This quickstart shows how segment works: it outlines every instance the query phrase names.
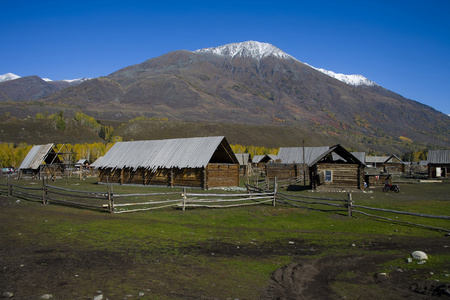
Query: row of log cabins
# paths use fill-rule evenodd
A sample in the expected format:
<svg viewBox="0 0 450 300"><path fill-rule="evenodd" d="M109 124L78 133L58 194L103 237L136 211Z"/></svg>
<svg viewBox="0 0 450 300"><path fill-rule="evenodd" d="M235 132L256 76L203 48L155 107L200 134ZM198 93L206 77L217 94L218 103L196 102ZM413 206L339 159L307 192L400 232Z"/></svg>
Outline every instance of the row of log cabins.
<svg viewBox="0 0 450 300"><path fill-rule="evenodd" d="M239 186L239 175L248 175L248 169L242 173L242 166L264 169L264 174L271 180L295 179L303 181L309 180L312 189L348 188L355 189L361 189L366 184L372 184L371 178L367 171L366 165L373 163L361 152L349 152L340 145L321 147L295 147L281 148L277 156L255 156L252 164L249 154L234 154L225 136L205 137L142 141L117 142L102 158L95 162L95 166L98 171L98 183L133 184L178 187L192 187L206 189ZM36 173L54 176L55 167L62 164L57 151L53 150L53 144L47 144L33 147L19 168L19 174L26 172ZM450 151L442 150L435 152L429 150L430 169L441 176L447 177L450 164ZM395 160L401 160L396 156L379 159L374 164L380 163L391 172L392 168L388 163ZM438 164L441 159L445 164ZM372 178L381 178L377 176Z"/></svg>

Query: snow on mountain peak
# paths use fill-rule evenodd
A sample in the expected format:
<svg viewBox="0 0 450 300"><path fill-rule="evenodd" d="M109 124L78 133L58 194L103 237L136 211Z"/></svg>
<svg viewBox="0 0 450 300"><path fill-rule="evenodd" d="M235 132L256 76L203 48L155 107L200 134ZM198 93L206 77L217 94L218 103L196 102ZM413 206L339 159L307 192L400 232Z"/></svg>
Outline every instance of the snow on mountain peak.
<svg viewBox="0 0 450 300"><path fill-rule="evenodd" d="M7 73L3 75L0 75L0 82L3 82L16 79L20 78L21 77L12 73Z"/></svg>
<svg viewBox="0 0 450 300"><path fill-rule="evenodd" d="M311 67L327 75L343 82L350 85L357 86L363 85L370 86L379 86L376 83L361 75L346 75L341 73L337 73L320 68Z"/></svg>
<svg viewBox="0 0 450 300"><path fill-rule="evenodd" d="M250 57L255 59L260 60L265 57L274 56L280 58L289 59L287 58L295 59L278 48L268 43L263 43L255 41L247 41L240 43L233 43L217 47L209 48L205 48L194 51L196 53L212 53L218 55L232 57L230 58L239 57Z"/></svg>
<svg viewBox="0 0 450 300"><path fill-rule="evenodd" d="M0 82L4 82L21 78L21 77L12 73L7 73L3 75L0 75ZM91 79L93 78L79 78L77 79L68 79L58 80L61 82L66 82L72 85L75 85ZM54 82L54 81L48 78L40 78L43 80L47 82Z"/></svg>
<svg viewBox="0 0 450 300"><path fill-rule="evenodd" d="M196 53L210 53L222 56L227 56L232 58L237 57L250 57L259 60L269 56L273 56L284 59L293 59L300 62L299 60L284 52L280 49L268 43L263 43L255 41L246 41L246 42L226 44L222 46L209 48L205 48L194 51ZM310 65L305 64L327 75L350 85L357 86L363 85L370 86L378 86L377 84L361 75L347 75L319 68L316 68Z"/></svg>

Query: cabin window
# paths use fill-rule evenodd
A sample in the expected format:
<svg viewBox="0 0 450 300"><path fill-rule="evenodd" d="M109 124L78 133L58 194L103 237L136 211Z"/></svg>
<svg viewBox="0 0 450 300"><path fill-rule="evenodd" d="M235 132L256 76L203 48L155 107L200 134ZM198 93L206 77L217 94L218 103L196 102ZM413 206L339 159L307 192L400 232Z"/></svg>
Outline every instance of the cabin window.
<svg viewBox="0 0 450 300"><path fill-rule="evenodd" d="M326 172L325 170L325 182L332 182L332 172L331 170L327 170Z"/></svg>

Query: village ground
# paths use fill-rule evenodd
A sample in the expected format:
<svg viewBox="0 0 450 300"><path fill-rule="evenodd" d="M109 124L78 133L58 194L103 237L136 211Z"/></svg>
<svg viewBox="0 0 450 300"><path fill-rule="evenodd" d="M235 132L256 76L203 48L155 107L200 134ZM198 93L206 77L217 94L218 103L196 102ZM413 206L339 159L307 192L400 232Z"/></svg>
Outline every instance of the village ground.
<svg viewBox="0 0 450 300"><path fill-rule="evenodd" d="M43 205L36 201L0 196L0 291L3 296L13 295L13 299L38 299L44 295L52 295L52 299L91 299L102 294L104 299L450 299L450 237L445 232L359 217L350 218L340 211L300 209L282 206L258 206L217 210L203 209L183 211L171 209L164 211L114 215L97 211L57 205ZM417 199L426 198L418 196L419 187L402 188L403 194L382 194L375 191L369 196L375 201L403 201L410 198L411 205L422 205L426 213L432 213L432 209ZM448 205L450 190L450 184L427 186L428 203L438 206L441 215L449 215ZM415 249L429 254L429 261L422 265L405 261ZM448 221L426 221L426 224L449 229Z"/></svg>

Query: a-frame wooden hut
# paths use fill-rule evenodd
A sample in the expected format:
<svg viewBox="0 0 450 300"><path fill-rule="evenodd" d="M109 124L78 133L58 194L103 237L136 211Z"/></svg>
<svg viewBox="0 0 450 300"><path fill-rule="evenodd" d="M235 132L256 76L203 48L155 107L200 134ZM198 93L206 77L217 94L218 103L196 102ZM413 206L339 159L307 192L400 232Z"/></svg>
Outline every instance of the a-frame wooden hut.
<svg viewBox="0 0 450 300"><path fill-rule="evenodd" d="M160 185L172 187L194 187L206 189L221 187L231 187L239 185L239 163L225 137L218 136L216 137L205 137L123 142L116 143L104 156L98 166L98 181L104 183L136 184L145 185Z"/></svg>
<svg viewBox="0 0 450 300"><path fill-rule="evenodd" d="M50 144L40 145L34 145L25 158L22 162L19 168L19 179L25 174L31 175L34 177L41 177L41 173L45 171L46 172L55 171L49 169L49 166L53 166L56 164L61 163L60 159L58 155L53 147L54 146L51 142Z"/></svg>

